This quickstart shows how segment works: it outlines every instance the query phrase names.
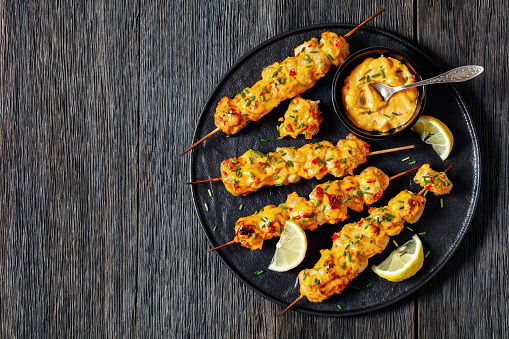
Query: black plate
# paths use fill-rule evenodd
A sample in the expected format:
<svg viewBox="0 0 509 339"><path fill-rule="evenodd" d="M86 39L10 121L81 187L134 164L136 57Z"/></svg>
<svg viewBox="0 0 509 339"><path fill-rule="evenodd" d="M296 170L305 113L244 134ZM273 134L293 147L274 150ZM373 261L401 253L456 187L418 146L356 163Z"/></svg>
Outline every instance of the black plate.
<svg viewBox="0 0 509 339"><path fill-rule="evenodd" d="M402 244L417 232L428 232L421 237L425 252L431 251L418 275L399 283L391 283L375 275L369 267L352 282L361 289L348 288L340 295L336 295L321 303L312 303L303 298L292 309L316 315L343 316L368 312L391 304L413 293L433 277L446 263L457 249L471 221L479 195L481 167L478 141L468 110L452 85L429 85L425 114L435 116L448 125L455 137L454 148L448 160L442 161L429 145L425 144L411 131L391 139L379 141L369 141L372 151L410 144L416 145L415 149L391 154L371 156L367 163L356 169L356 174L369 165L377 166L391 176L413 166L400 160L408 156L418 164L429 163L435 170L442 170L454 163L454 167L448 174L454 185L452 194L444 197L444 208L440 208L440 199L429 193L426 210L418 223L410 226L414 232L405 228L398 236L391 238ZM343 223L333 225L325 224L313 232L307 232L308 246L306 258L297 268L283 274L266 270L273 255L277 238L265 242L262 250L251 251L235 243L209 255L219 255L228 268L249 287L266 298L284 307L300 295L296 276L301 269L313 267L320 256L319 250L332 247L331 235L341 229ZM246 197L235 197L228 193L221 182L193 185L192 190L197 213L212 247L234 239L234 224L238 218L249 215L269 204L278 204L286 201L286 195L294 191L306 198L317 184L333 178L330 174L322 180L302 180L296 184L280 187L265 187ZM261 69L294 53L293 49L303 42L328 30L344 35L355 26L327 24L302 28L269 40L251 51L234 66L219 83L204 108L194 135L194 142L214 129L213 113L218 102L222 96L232 97L246 86L251 86L261 78ZM304 138L278 140L277 119L284 114L289 101L285 101L260 121L252 123L237 134L229 138L219 132L194 149L192 155L191 180L220 177L219 165L222 160L242 154L250 148L264 152L274 151L277 146L301 146L308 143ZM410 57L418 64L424 79L442 73L425 54L409 43L395 36L376 29L364 28L348 38L351 53L370 46L387 46L398 50ZM313 88L302 94L304 98L320 100L319 106L326 119L312 142L328 140L334 143L349 133L334 113L331 100L331 85L336 68L332 68ZM421 188L412 182L412 174L393 180L384 195L374 206L383 206L403 188L417 191ZM372 258L369 264L378 264L396 247L391 241L383 253ZM357 221L368 214L366 210L360 213L352 212L347 222ZM268 139L270 142L262 142L253 135ZM253 274L259 270L265 270L264 274ZM208 188L213 192L213 197L208 196ZM210 211L206 212L205 203L209 205ZM344 309L338 310L339 303Z"/></svg>

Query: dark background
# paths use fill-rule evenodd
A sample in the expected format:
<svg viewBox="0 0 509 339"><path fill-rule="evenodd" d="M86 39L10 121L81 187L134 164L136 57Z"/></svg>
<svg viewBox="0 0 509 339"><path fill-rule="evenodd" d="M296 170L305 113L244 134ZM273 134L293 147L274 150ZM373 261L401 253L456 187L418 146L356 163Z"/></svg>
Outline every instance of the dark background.
<svg viewBox="0 0 509 339"><path fill-rule="evenodd" d="M0 337L254 337L451 338L455 337L500 338L509 332L508 275L508 126L507 70L508 2L497 1L290 1L223 1L127 2L123 1L53 2L18 1L0 4L0 284ZM484 75L456 86L471 112L482 148L483 187L472 225L457 253L439 274L415 294L384 309L359 316L335 319L290 312L278 318L281 307L257 296L230 273L216 255L203 254L210 247L196 217L190 190L184 183L189 179L190 155L178 156L192 141L192 136L202 108L215 86L232 65L256 45L285 31L316 23L359 23L384 5L387 11L368 24L409 40L429 55L444 70L468 63L485 66Z"/></svg>

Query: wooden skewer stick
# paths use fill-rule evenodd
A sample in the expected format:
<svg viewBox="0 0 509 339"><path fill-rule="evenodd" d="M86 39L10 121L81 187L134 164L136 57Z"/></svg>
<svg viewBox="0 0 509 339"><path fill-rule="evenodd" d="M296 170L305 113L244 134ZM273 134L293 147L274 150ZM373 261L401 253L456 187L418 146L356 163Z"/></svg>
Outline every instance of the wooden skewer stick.
<svg viewBox="0 0 509 339"><path fill-rule="evenodd" d="M211 178L213 179L200 180L202 181L189 182L186 184L193 184L202 183L218 181L222 181L222 178Z"/></svg>
<svg viewBox="0 0 509 339"><path fill-rule="evenodd" d="M348 37L368 22L381 13L386 9L384 7L363 22L346 34L345 33L344 38ZM179 155L181 156L189 151L208 138L220 130L217 128L198 141L191 146L185 151L181 154Z"/></svg>
<svg viewBox="0 0 509 339"><path fill-rule="evenodd" d="M293 301L284 311L279 314L280 317L283 314L293 306L300 300L305 296L303 295L301 295Z"/></svg>
<svg viewBox="0 0 509 339"><path fill-rule="evenodd" d="M195 147L202 142L211 136L216 133L221 129L217 128L211 132L198 141L192 145L186 150L181 154L179 155L181 156L186 153L190 151L191 149Z"/></svg>
<svg viewBox="0 0 509 339"><path fill-rule="evenodd" d="M208 253L214 251L218 249L234 243L235 243L235 240L231 240L233 241L230 241L226 243L211 249L205 252L206 253Z"/></svg>
<svg viewBox="0 0 509 339"><path fill-rule="evenodd" d="M388 153L403 150L415 148L415 145L407 145L409 146L404 146L395 148L382 150L371 152L368 153L368 155L375 155Z"/></svg>
<svg viewBox="0 0 509 339"><path fill-rule="evenodd" d="M378 15L384 11L385 9L383 6L382 9L381 9L374 14L356 27L352 30L346 34L345 33L344 38L346 38L348 37L364 25Z"/></svg>
<svg viewBox="0 0 509 339"><path fill-rule="evenodd" d="M399 177L411 172L415 170L420 168L423 165L418 165L420 166L417 166L413 168L408 170L395 175L389 178L389 180L392 180Z"/></svg>
<svg viewBox="0 0 509 339"><path fill-rule="evenodd" d="M421 166L418 166L408 170L395 175L389 178L389 180L392 180L396 178L411 172L421 167L423 165L419 165ZM235 243L235 240L233 240L226 243L211 249L205 252L206 253L208 253L231 244Z"/></svg>
<svg viewBox="0 0 509 339"><path fill-rule="evenodd" d="M374 155L387 153L414 148L416 147L413 145L407 145L409 146L404 146L396 148L389 149L372 152L368 153L368 155ZM222 181L222 178L211 178L213 179L209 179L198 181L186 183L188 184L192 184L210 182L218 181ZM407 173L403 173L402 175L406 174Z"/></svg>

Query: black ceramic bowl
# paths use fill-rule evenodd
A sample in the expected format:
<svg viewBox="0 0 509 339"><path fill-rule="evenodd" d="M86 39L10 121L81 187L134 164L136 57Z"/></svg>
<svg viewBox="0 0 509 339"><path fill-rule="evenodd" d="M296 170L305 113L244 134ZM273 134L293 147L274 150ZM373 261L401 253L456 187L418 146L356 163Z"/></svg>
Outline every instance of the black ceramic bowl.
<svg viewBox="0 0 509 339"><path fill-rule="evenodd" d="M370 139L383 139L397 135L411 128L417 121L424 109L426 94L425 86L418 87L418 96L416 109L412 117L405 123L386 132L364 130L356 126L350 119L346 113L343 103L342 96L342 89L345 79L353 70L357 66L369 57L377 58L381 56L390 57L398 60L407 66L409 70L416 78L416 82L422 80L420 73L414 63L402 53L390 48L384 47L371 47L361 50L349 56L337 71L332 84L332 100L335 111L344 125L352 132L362 137Z"/></svg>

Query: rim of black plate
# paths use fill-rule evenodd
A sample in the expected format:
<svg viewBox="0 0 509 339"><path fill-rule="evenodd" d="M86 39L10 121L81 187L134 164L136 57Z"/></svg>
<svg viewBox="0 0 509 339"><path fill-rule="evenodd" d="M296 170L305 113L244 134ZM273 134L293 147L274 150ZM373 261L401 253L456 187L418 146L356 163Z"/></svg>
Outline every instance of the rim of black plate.
<svg viewBox="0 0 509 339"><path fill-rule="evenodd" d="M380 304L350 311L346 310L339 312L317 311L302 308L297 304L291 308L295 311L318 316L341 317L356 315L370 312L381 309L401 300L414 293L427 283L446 265L457 250L472 222L473 216L477 207L480 193L482 168L479 164L477 171L476 169L473 190L473 207L467 213L465 218L466 226L460 230L458 239L450 245L454 249L443 257L434 269L417 284L408 290ZM276 41L298 33L319 29L345 29L357 27L352 24L345 24L331 23L329 24L319 24L311 25L292 30L270 38L249 51L230 68L217 84L203 107L193 135L193 143L198 140L198 127L202 124L204 119L209 118L205 113L206 108L210 106L219 89L235 70L239 67L254 53L268 46ZM472 163L481 164L481 156L479 143L476 131L469 111L462 98L454 85L450 84L456 94L455 98L466 114L466 122L472 132L473 140L473 151L478 159ZM287 308L288 304L269 295L243 278L242 274L238 272L228 264L223 254L219 251L215 251L227 268L250 289L267 299L283 307ZM394 39L416 51L435 67L440 70L438 66L431 58L413 44L398 36L379 29L365 26L359 30L370 32L374 32ZM213 246L217 246L210 232L206 229L204 220L198 209L197 193L194 185L191 185L194 207L206 236L209 241ZM194 180L195 163L196 153L194 148L191 155L190 177Z"/></svg>

